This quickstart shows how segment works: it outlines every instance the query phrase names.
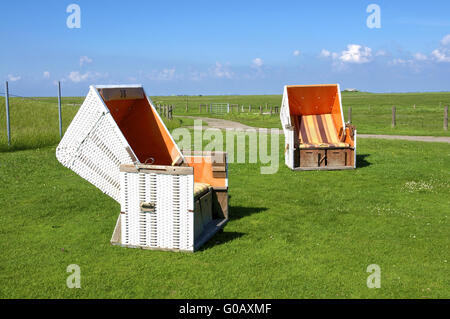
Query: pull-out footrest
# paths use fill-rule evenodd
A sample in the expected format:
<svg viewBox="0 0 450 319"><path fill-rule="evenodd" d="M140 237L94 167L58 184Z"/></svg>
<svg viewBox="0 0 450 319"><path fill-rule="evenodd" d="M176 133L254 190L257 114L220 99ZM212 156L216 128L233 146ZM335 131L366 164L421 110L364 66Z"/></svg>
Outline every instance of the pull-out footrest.
<svg viewBox="0 0 450 319"><path fill-rule="evenodd" d="M227 207L227 191L222 189L217 190L205 183L194 183L193 167L158 166L148 165L122 165L120 169L121 185L121 213L111 240L111 244L136 248L193 252L198 249L219 230L224 227L228 220L227 215L216 213L217 207Z"/></svg>

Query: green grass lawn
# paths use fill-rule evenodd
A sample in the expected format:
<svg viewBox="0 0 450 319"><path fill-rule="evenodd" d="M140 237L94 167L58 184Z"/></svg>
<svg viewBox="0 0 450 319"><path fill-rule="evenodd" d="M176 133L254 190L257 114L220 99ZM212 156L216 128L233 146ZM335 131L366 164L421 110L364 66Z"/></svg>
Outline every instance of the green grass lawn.
<svg viewBox="0 0 450 319"><path fill-rule="evenodd" d="M342 96L344 108L344 117L348 121L348 108L352 107L352 121L357 127L359 133L413 135L450 136L450 131L443 131L443 111L445 105L450 105L450 92L440 93L403 93L396 94L350 93L344 92ZM12 148L7 146L4 99L0 99L0 151L28 149L56 144L59 140L57 99L52 97L44 98L24 99L15 97L10 99L10 107L12 138ZM240 95L234 96L188 96L189 109L186 113L186 96L152 97L155 103L175 105L174 115L183 116L183 115L216 117L237 121L254 127L281 128L279 115L259 115L259 105L264 106L264 113L266 104L273 107L281 104L281 95ZM228 102L245 106L245 113L234 112L230 114L213 114L203 111L199 112L199 104L219 103ZM63 126L64 132L84 99L83 97L63 97ZM167 126L171 129L181 126L193 126L193 119L180 117L171 121L165 120ZM397 108L397 127L391 129L391 110L394 104ZM252 112L248 112L249 103L253 107Z"/></svg>
<svg viewBox="0 0 450 319"><path fill-rule="evenodd" d="M5 114L5 103L4 99L0 99L0 151L20 150L53 145L59 142L59 122L57 98L34 98L30 99L14 98L10 98L10 112L12 140L11 141L12 146L8 148ZM80 97L63 98L62 114L63 124L63 133L65 131L75 115L84 99ZM172 120L163 119L169 130L182 126L186 126L193 125L193 120L188 118L175 118Z"/></svg>
<svg viewBox="0 0 450 319"><path fill-rule="evenodd" d="M129 249L110 245L109 241L120 209L116 202L57 162L54 146L11 152L0 152L0 252L0 298L294 298L449 298L450 226L450 145L443 143L428 143L363 139L358 141L358 166L357 170L293 172L283 165L283 143L280 137L280 171L275 175L260 175L260 164L229 164L230 210L231 220L222 233L215 236L200 251L193 254ZM81 268L81 289L66 288L66 266L77 263ZM368 264L378 264L381 268L381 289L369 289L366 285Z"/></svg>
<svg viewBox="0 0 450 319"><path fill-rule="evenodd" d="M344 108L344 119L348 121L348 109L352 107L352 123L356 125L359 133L376 134L450 136L450 132L443 131L443 120L444 106L450 106L450 92L428 93L387 93L379 94L360 92L342 92L342 101ZM259 105L263 106L263 112L270 112L270 106L280 106L282 95L256 95L254 96L188 96L189 109L186 113L186 97L181 96L161 97L152 97L155 102L176 105L175 113L181 115L185 114L223 118L240 122L251 126L273 128L282 128L278 114L271 115L259 115ZM244 112L238 113L235 107L232 114L221 114L207 113L203 107L203 112L199 112L199 104L220 103L229 103L244 105ZM396 106L397 124L396 128L391 128L392 106ZM252 112L248 112L248 104L252 105Z"/></svg>

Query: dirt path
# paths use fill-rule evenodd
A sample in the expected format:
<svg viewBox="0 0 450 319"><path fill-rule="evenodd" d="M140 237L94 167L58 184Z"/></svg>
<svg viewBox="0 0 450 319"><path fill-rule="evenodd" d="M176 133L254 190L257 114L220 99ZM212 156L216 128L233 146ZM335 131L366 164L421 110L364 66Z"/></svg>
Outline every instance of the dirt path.
<svg viewBox="0 0 450 319"><path fill-rule="evenodd" d="M255 127L248 126L238 122L228 120L213 118L202 117L186 116L179 116L182 117L189 118L197 120L201 120L207 123L208 127L213 128L225 129L229 128L234 129L251 129Z"/></svg>
<svg viewBox="0 0 450 319"><path fill-rule="evenodd" d="M419 136L393 135L386 135L364 134L358 134L357 137L360 138L374 138L379 139L402 140L412 141L429 142L439 142L450 143L450 137ZM181 116L184 117L201 120L207 123L208 127L212 128L227 129L227 128L234 129L254 129L255 127L248 126L238 122L228 120L213 118L202 117L186 116ZM279 129L276 131L280 134L283 134L283 130Z"/></svg>

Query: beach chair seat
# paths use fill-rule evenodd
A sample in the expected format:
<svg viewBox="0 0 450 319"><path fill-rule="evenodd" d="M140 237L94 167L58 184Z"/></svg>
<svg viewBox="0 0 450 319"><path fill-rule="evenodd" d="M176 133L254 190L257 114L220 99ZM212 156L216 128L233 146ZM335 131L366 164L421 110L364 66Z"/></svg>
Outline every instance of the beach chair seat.
<svg viewBox="0 0 450 319"><path fill-rule="evenodd" d="M211 186L209 184L205 183L198 183L194 182L194 198L199 198L203 195L209 191Z"/></svg>
<svg viewBox="0 0 450 319"><path fill-rule="evenodd" d="M344 148L349 147L349 144L345 143L304 143L300 143L299 147L302 149L322 148Z"/></svg>
<svg viewBox="0 0 450 319"><path fill-rule="evenodd" d="M280 114L285 140L285 164L293 170L315 170L347 169L356 167L356 131L354 126L344 122L339 85L335 84L327 84L323 85L293 85L285 86Z"/></svg>
<svg viewBox="0 0 450 319"><path fill-rule="evenodd" d="M339 136L333 120L331 114L322 114L318 115L308 115L298 116L296 123L299 127L299 143L300 148L344 148L351 146L347 143L341 142L343 136L339 137Z"/></svg>

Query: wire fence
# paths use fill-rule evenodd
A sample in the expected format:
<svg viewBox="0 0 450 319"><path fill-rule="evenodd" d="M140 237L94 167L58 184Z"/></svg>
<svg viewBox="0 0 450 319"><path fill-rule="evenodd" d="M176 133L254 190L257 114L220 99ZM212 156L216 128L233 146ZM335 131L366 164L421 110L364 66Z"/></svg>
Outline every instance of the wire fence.
<svg viewBox="0 0 450 319"><path fill-rule="evenodd" d="M5 98L0 99L0 152L4 151L33 148L54 145L58 143L84 100L84 97L62 97L60 85L54 97L28 97L11 92L5 82L5 89L0 92ZM404 100L398 100L396 105L389 105L383 101L378 101L376 106L370 104L373 100L366 104L366 100L344 104L344 114L347 121L356 125L359 133L411 135L448 135L448 106L450 102L450 95L446 94L439 96L432 94L421 99L411 98L415 103L409 104ZM221 103L214 98L204 97L204 102L193 102L189 105L170 97L163 97L167 102L156 101L155 107L165 120L172 120L174 112L177 116L208 114L239 121L243 119L243 123L251 126L266 125L274 128L279 122L278 116L268 116L277 114L281 111L279 105L267 103L244 104L245 98L238 96L225 103Z"/></svg>
<svg viewBox="0 0 450 319"><path fill-rule="evenodd" d="M271 105L267 103L258 105L246 104L221 103L212 103L206 104L201 102L198 107L199 113L214 113L218 114L245 113L250 113L264 115L269 115L278 114L280 109L279 105ZM188 110L187 106L185 110Z"/></svg>
<svg viewBox="0 0 450 319"><path fill-rule="evenodd" d="M20 149L50 145L57 143L63 136L64 130L72 119L82 102L82 98L78 98L68 97L63 99L61 95L61 87L58 83L57 94L53 97L28 97L10 92L8 82L5 82L5 90L0 92L4 97L0 102L0 127L1 131L0 138L0 151Z"/></svg>

